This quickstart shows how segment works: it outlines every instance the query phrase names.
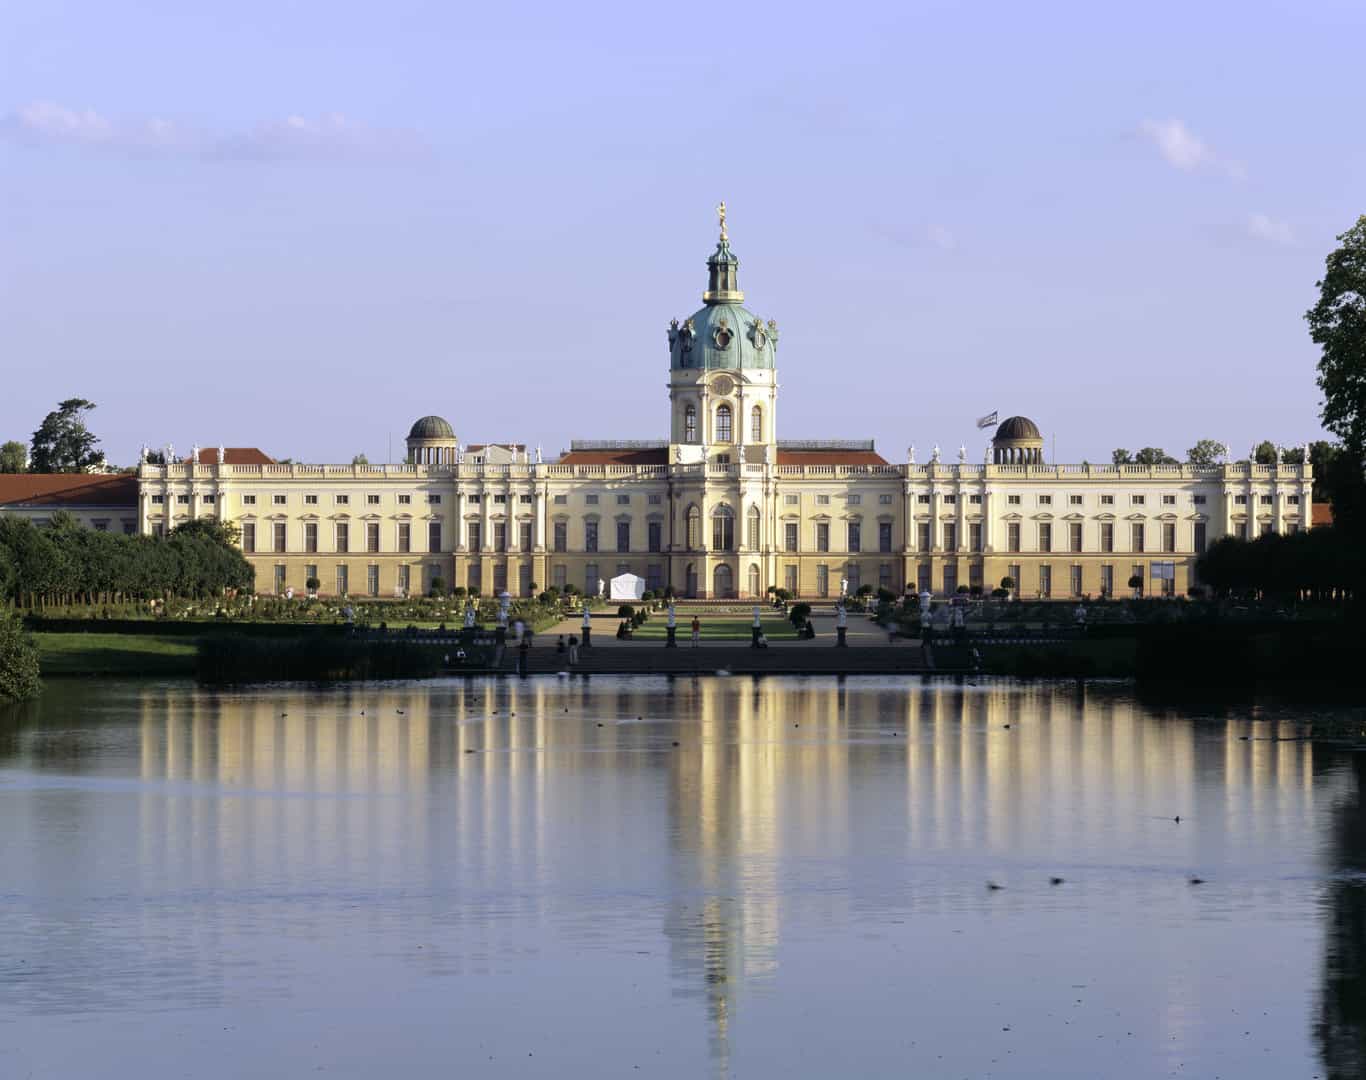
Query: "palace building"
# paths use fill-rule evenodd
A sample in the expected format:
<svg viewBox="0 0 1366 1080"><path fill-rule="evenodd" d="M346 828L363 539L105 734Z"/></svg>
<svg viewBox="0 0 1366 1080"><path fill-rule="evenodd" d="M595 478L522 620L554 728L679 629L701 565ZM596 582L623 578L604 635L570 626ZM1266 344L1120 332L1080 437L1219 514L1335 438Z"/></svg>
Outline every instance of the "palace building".
<svg viewBox="0 0 1366 1080"><path fill-rule="evenodd" d="M990 590L1010 576L1023 597L1127 595L1129 578L1138 576L1146 594L1180 594L1193 582L1196 556L1219 537L1292 532L1311 524L1311 472L1308 465L1059 465L1045 461L1043 434L1031 420L1015 415L1000 424L982 462L968 462L966 453L889 462L867 441L778 438L778 325L745 307L722 206L720 238L709 259L701 308L668 326L668 437L657 441L577 440L554 462L520 443L464 445L446 418L425 415L410 427L405 463L382 465L283 465L247 449L198 450L181 463L139 466L135 505L127 515L100 509L110 521L133 518L137 532L157 534L198 516L235 522L262 593L301 592L316 578L320 593L386 597L460 586L496 594L571 585L595 593L600 581L628 571L688 598L758 597L773 585L812 599L863 586L953 594L963 587Z"/></svg>

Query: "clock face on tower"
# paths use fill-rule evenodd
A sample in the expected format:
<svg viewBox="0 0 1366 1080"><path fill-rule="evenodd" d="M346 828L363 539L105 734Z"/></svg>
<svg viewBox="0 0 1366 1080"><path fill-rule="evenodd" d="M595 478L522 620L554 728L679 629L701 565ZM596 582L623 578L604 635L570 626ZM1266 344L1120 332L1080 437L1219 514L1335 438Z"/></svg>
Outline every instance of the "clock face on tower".
<svg viewBox="0 0 1366 1080"><path fill-rule="evenodd" d="M724 396L730 394L734 388L734 384L730 376L722 375L713 380L711 384L711 389L715 394Z"/></svg>

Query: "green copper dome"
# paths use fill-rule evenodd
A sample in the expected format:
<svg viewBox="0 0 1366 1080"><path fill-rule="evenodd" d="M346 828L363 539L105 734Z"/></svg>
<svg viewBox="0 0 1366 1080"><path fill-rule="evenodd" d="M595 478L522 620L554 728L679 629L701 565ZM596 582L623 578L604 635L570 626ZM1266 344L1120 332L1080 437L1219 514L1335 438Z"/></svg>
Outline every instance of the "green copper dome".
<svg viewBox="0 0 1366 1080"><path fill-rule="evenodd" d="M453 428L444 418L433 415L427 415L415 421L410 430L408 438L418 440L453 439L455 435Z"/></svg>
<svg viewBox="0 0 1366 1080"><path fill-rule="evenodd" d="M741 304L745 296L738 286L738 259L730 250L725 227L725 210L723 202L718 209L721 215L721 234L716 250L708 260L708 287L702 296L706 305L681 323L676 319L671 322L668 334L672 369L700 369L704 370L774 368L778 329L774 321L763 322Z"/></svg>

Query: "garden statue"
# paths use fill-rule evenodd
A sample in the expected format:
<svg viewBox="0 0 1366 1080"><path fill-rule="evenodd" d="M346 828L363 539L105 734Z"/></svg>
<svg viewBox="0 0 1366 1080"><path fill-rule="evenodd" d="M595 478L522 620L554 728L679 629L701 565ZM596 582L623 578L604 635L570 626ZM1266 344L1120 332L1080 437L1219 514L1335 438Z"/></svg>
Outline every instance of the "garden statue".
<svg viewBox="0 0 1366 1080"><path fill-rule="evenodd" d="M189 459L189 463L193 466L199 464L200 449L197 443L193 443L191 453Z"/></svg>
<svg viewBox="0 0 1366 1080"><path fill-rule="evenodd" d="M922 620L927 619L929 615L932 597L931 592L927 589L919 593L919 600L920 612Z"/></svg>
<svg viewBox="0 0 1366 1080"><path fill-rule="evenodd" d="M842 600L836 604L836 628L843 629L847 628L847 614L845 606Z"/></svg>
<svg viewBox="0 0 1366 1080"><path fill-rule="evenodd" d="M753 608L753 627L757 629L762 626L760 607L756 604Z"/></svg>
<svg viewBox="0 0 1366 1080"><path fill-rule="evenodd" d="M939 464L942 456L939 445L936 443L933 448L931 458L932 464Z"/></svg>
<svg viewBox="0 0 1366 1080"><path fill-rule="evenodd" d="M967 453L965 445L961 445L958 454L958 458L959 464L966 464L967 458Z"/></svg>
<svg viewBox="0 0 1366 1080"><path fill-rule="evenodd" d="M600 598L604 595L605 589L605 581L599 577L597 584L597 594Z"/></svg>
<svg viewBox="0 0 1366 1080"><path fill-rule="evenodd" d="M847 595L849 583L847 577L840 577L839 595L842 600Z"/></svg>
<svg viewBox="0 0 1366 1080"><path fill-rule="evenodd" d="M466 606L464 617L464 625L466 629L470 629L474 628L476 620L476 610L473 602L468 602Z"/></svg>
<svg viewBox="0 0 1366 1080"><path fill-rule="evenodd" d="M668 605L667 614L667 624L668 628L672 629L676 627L676 610L674 602L671 600Z"/></svg>
<svg viewBox="0 0 1366 1080"><path fill-rule="evenodd" d="M916 464L916 446L913 444L908 447L908 463L912 465Z"/></svg>
<svg viewBox="0 0 1366 1080"><path fill-rule="evenodd" d="M498 617L499 625L506 628L508 624L511 598L510 594L505 590L499 597L500 603Z"/></svg>
<svg viewBox="0 0 1366 1080"><path fill-rule="evenodd" d="M586 597L583 604L582 617L582 624L585 629L591 628L591 617L589 607L589 602Z"/></svg>

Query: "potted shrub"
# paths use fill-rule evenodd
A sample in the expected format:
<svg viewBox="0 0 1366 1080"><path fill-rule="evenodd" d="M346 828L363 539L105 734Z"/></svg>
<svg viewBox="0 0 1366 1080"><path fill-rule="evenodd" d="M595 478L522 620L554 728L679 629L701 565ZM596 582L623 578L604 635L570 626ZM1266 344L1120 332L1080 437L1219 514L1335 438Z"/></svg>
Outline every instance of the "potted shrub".
<svg viewBox="0 0 1366 1080"><path fill-rule="evenodd" d="M1133 599L1137 600L1141 598L1143 585L1143 579L1138 573L1130 576L1127 582L1128 587L1133 591Z"/></svg>
<svg viewBox="0 0 1366 1080"><path fill-rule="evenodd" d="M1005 575L1000 582L1000 589L1005 591L1008 598L1012 594L1017 587L1015 579L1009 575Z"/></svg>
<svg viewBox="0 0 1366 1080"><path fill-rule="evenodd" d="M436 598L444 595L445 585L444 578L435 577L431 579L429 590L429 597Z"/></svg>
<svg viewBox="0 0 1366 1080"><path fill-rule="evenodd" d="M308 594L310 598L316 598L318 589L320 588L320 581L316 576L307 578L305 583Z"/></svg>

